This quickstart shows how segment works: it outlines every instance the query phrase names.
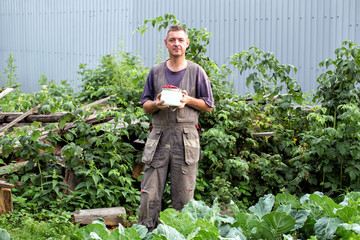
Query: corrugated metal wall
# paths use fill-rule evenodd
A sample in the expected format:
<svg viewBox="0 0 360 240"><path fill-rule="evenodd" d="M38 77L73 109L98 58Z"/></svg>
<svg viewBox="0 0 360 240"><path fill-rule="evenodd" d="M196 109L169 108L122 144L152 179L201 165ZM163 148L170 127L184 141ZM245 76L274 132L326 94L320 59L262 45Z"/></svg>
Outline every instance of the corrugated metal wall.
<svg viewBox="0 0 360 240"><path fill-rule="evenodd" d="M57 81L69 79L74 87L79 85L78 65L84 63L95 67L102 56L119 50L120 43L125 46L125 50L140 56L146 66L151 67L160 53L167 56L162 40L165 34L152 28L144 35L132 32L147 19L171 13L191 28L205 28L213 34L208 50L208 55L219 64L226 63L229 56L253 46L257 46L260 50L274 52L281 63L290 63L299 69L295 76L305 92L316 88L316 77L323 71L317 64L327 58L334 58L334 51L345 40L352 40L360 45L360 0L354 0L189 0L177 1L155 0L6 0L0 0L0 75L4 75L3 70L11 51L16 61L18 77L24 91L35 91L39 89L38 81L43 72L47 78ZM235 88L242 94L249 91L245 86L244 77L234 74ZM5 81L1 79L0 86Z"/></svg>

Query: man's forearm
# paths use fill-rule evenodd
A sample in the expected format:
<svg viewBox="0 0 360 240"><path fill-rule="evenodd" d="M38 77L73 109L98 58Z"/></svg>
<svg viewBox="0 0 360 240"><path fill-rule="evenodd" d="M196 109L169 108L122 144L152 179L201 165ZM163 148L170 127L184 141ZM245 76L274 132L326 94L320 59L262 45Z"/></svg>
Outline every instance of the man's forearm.
<svg viewBox="0 0 360 240"><path fill-rule="evenodd" d="M145 113L153 113L157 111L158 109L159 111L159 109L156 104L156 101L149 100L147 101L143 104L143 109Z"/></svg>
<svg viewBox="0 0 360 240"><path fill-rule="evenodd" d="M199 111L211 112L213 108L208 106L203 99L194 98L192 97L187 97L189 98L186 104L191 107Z"/></svg>

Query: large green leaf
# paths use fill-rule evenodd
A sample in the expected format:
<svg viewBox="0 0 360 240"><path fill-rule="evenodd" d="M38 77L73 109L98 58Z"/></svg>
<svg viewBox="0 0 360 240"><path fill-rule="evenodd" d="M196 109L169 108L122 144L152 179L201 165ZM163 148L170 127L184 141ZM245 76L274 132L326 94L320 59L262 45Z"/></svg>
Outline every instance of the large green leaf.
<svg viewBox="0 0 360 240"><path fill-rule="evenodd" d="M355 208L348 206L346 206L342 208L337 210L336 212L336 216L340 218L344 223L350 223L358 221L359 213Z"/></svg>
<svg viewBox="0 0 360 240"><path fill-rule="evenodd" d="M148 229L145 226L141 225L135 224L130 228L134 228L137 232L140 238L143 239L146 235L148 233ZM120 228L120 225L119 226Z"/></svg>
<svg viewBox="0 0 360 240"><path fill-rule="evenodd" d="M303 227L307 219L310 212L309 210L301 210L293 209L292 210L291 205L283 205L276 209L277 212L283 212L289 215L295 219L296 223L293 230L299 229Z"/></svg>
<svg viewBox="0 0 360 240"><path fill-rule="evenodd" d="M95 224L88 225L84 227L80 228L78 232L76 232L75 236L83 240L105 239L108 237L109 233L106 229L104 229L103 225L99 223L95 223Z"/></svg>
<svg viewBox="0 0 360 240"><path fill-rule="evenodd" d="M220 235L218 229L211 223L203 219L198 219L193 227L193 232L192 232L187 236L187 239L199 239L197 240L204 239L220 239Z"/></svg>
<svg viewBox="0 0 360 240"><path fill-rule="evenodd" d="M334 234L336 231L341 222L341 221L339 218L323 217L316 221L314 228L316 235L319 239L332 239L334 236Z"/></svg>
<svg viewBox="0 0 360 240"><path fill-rule="evenodd" d="M151 236L151 240L168 240L167 237L162 235L160 236L156 234L152 234Z"/></svg>
<svg viewBox="0 0 360 240"><path fill-rule="evenodd" d="M258 203L248 209L252 212L260 219L266 214L270 213L273 207L275 202L275 198L274 195L270 194L264 196L259 199Z"/></svg>
<svg viewBox="0 0 360 240"><path fill-rule="evenodd" d="M182 211L182 213L189 215L191 219L195 222L199 219L203 219L208 221L216 225L216 223L220 222L224 220L221 216L220 213L220 209L215 199L212 207L211 208L207 206L204 202L200 201L196 201L192 199L184 207Z"/></svg>
<svg viewBox="0 0 360 240"><path fill-rule="evenodd" d="M294 218L296 223L293 230L299 229L303 227L307 219L310 212L311 211L305 210L292 210L289 215Z"/></svg>
<svg viewBox="0 0 360 240"><path fill-rule="evenodd" d="M337 210L343 206L336 204L333 200L326 196L320 196L317 194L311 194L310 196L310 200L311 200L318 204L320 208L322 208L327 216L331 217L335 217L336 208Z"/></svg>
<svg viewBox="0 0 360 240"><path fill-rule="evenodd" d="M146 230L145 234L141 234L141 236L140 236L139 232L141 233L141 231L138 232L137 230L139 229L137 226L140 226L141 225L136 225L136 226L136 227L127 228L125 228L120 224L119 223L119 227L111 232L110 236L105 240L140 240L144 238L147 232L147 228L145 226L141 226L142 228L142 229L145 228Z"/></svg>
<svg viewBox="0 0 360 240"><path fill-rule="evenodd" d="M213 232L202 229L198 231L196 236L193 238L191 239L196 240L220 240L220 238L219 234L217 234Z"/></svg>
<svg viewBox="0 0 360 240"><path fill-rule="evenodd" d="M245 236L249 237L251 234L252 229L256 226L259 222L258 218L253 214L249 214L244 212L241 212L238 207L234 204L233 203L232 207L235 217L236 221L233 226L237 226L241 228Z"/></svg>
<svg viewBox="0 0 360 240"><path fill-rule="evenodd" d="M198 219L204 217L206 212L210 211L210 209L204 202L200 201L196 201L192 199L185 205L182 211L182 213L185 213L189 215L194 222Z"/></svg>
<svg viewBox="0 0 360 240"><path fill-rule="evenodd" d="M351 224L345 223L343 223L338 226L345 228L346 230L350 230L355 232L356 234L360 234L360 224L356 223Z"/></svg>
<svg viewBox="0 0 360 240"><path fill-rule="evenodd" d="M347 193L344 199L340 204L340 205L345 206L351 206L355 208L357 208L359 207L360 197L360 192L349 192L351 193Z"/></svg>
<svg viewBox="0 0 360 240"><path fill-rule="evenodd" d="M245 240L247 239L243 233L244 232L240 229L242 228L230 228L226 235L222 236L222 237L226 239L241 240Z"/></svg>
<svg viewBox="0 0 360 240"><path fill-rule="evenodd" d="M303 209L308 210L310 211L309 216L309 217L315 221L320 218L324 216L324 210L315 202L311 200L310 199L310 194L305 194L304 196L300 198L300 204L301 204Z"/></svg>
<svg viewBox="0 0 360 240"><path fill-rule="evenodd" d="M285 213L281 212L271 212L271 213L264 215L259 229L263 234L263 236L266 240L267 238L271 239L275 239L282 235L282 234L289 233L294 227L296 223L294 219L290 216Z"/></svg>
<svg viewBox="0 0 360 240"><path fill-rule="evenodd" d="M180 240L185 240L186 238L174 228L173 227L162 224L160 224L152 233L153 236L155 237L165 237L165 239ZM161 239L163 238L159 238Z"/></svg>
<svg viewBox="0 0 360 240"><path fill-rule="evenodd" d="M218 237L219 235L218 229L213 225L213 224L206 220L202 219L198 219L195 224L194 227L194 229L200 229L215 233L216 233Z"/></svg>
<svg viewBox="0 0 360 240"><path fill-rule="evenodd" d="M13 240L13 238L11 238L9 233L4 229L1 229L0 227L0 239L3 240Z"/></svg>
<svg viewBox="0 0 360 240"><path fill-rule="evenodd" d="M288 194L277 194L275 198L275 204L278 205L291 205L291 208L293 209L297 208L296 209L300 208L300 204L298 200L297 200L295 196Z"/></svg>
<svg viewBox="0 0 360 240"><path fill-rule="evenodd" d="M192 232L194 228L194 223L191 218L188 214L181 213L177 211L174 209L167 209L160 213L160 219L162 223L172 227L174 228L180 233L184 236L186 236Z"/></svg>

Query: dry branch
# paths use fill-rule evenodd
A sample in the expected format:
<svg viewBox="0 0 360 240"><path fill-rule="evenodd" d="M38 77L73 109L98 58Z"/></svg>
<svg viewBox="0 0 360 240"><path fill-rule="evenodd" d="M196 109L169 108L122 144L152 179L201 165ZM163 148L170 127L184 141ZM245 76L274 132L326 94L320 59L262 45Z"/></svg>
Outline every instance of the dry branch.
<svg viewBox="0 0 360 240"><path fill-rule="evenodd" d="M98 100L92 103L86 105L82 107L79 108L85 108L85 110L90 110L92 106L103 104L107 103L111 96L101 99Z"/></svg>
<svg viewBox="0 0 360 240"><path fill-rule="evenodd" d="M65 114L66 113L58 112L60 113L56 113L49 115L37 114L35 113L31 114L20 121L21 122L31 123L36 121L45 123L58 122L61 116ZM23 115L25 113L14 113L2 112L4 113L0 113L0 123L9 123L13 121L18 117Z"/></svg>
<svg viewBox="0 0 360 240"><path fill-rule="evenodd" d="M27 161L20 161L12 165L8 165L0 167L0 176L5 174L7 173L4 171L2 170L10 168L14 169L14 171L16 171L21 167L27 164L29 162ZM1 179L0 181L0 188L1 186ZM0 153L1 155L1 151Z"/></svg>
<svg viewBox="0 0 360 240"><path fill-rule="evenodd" d="M13 88L8 88L4 90L5 91L0 92L0 99L7 95L9 93L15 89Z"/></svg>
<svg viewBox="0 0 360 240"><path fill-rule="evenodd" d="M13 126L17 123L21 121L21 120L25 118L36 111L41 105L40 103L39 105L38 105L32 109L22 115L18 117L10 123L5 126L4 127L0 129L0 133Z"/></svg>

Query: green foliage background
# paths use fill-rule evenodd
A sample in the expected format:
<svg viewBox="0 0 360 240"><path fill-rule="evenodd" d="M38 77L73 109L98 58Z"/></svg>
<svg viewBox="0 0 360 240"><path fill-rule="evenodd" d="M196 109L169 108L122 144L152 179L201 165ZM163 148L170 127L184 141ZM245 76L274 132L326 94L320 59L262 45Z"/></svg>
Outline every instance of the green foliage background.
<svg viewBox="0 0 360 240"><path fill-rule="evenodd" d="M327 59L319 64L329 69L318 77L319 86L313 99L308 100L295 79L289 76L297 70L294 66L279 63L274 54L262 51L254 47L229 57L229 65L219 66L205 55L211 35L204 29L187 29L191 43L187 52L187 58L200 64L210 76L216 108L210 113L201 113L200 130L203 160L199 163L198 181L196 186L195 199L210 204L217 198L221 208L225 208L231 200L241 207L248 207L256 203L259 198L267 194L292 194L299 197L305 194L320 191L335 198L349 191L360 191L360 168L358 163L360 150L359 107L360 53L359 46L347 40L340 48L335 50L336 60ZM42 76L40 82L43 86L40 91L32 94L25 94L17 90L0 100L1 111L26 111L42 102L41 113L67 112L58 123L42 127L39 122L0 136L0 164L9 165L21 160L28 160L27 164L16 170L7 167L1 172L7 181L18 185L13 191L16 206L26 202L35 208L54 209L60 208L69 211L85 208L124 206L134 221L139 201L139 185L142 177L132 178L133 169L141 162L142 146L139 141L146 141L150 116L142 111L139 100L149 69L144 67L138 57L123 51L118 53L104 56L97 68L91 69L84 65L79 66L82 80L81 92L75 94L65 81L58 85ZM240 72L253 71L246 78L246 84L254 90L253 94L242 95L235 93L228 79L231 65ZM144 34L151 26L161 29L178 22L173 15L168 14L154 19L148 19L137 30ZM82 109L83 105L108 96L114 109L103 110L96 108L89 111ZM16 65L11 55L3 78L6 87L16 83ZM64 172L65 167L76 175L77 187L69 193ZM86 118L93 113L98 114L99 125L86 123ZM255 132L276 132L273 137L253 137ZM168 185L165 191L164 208L171 206ZM54 148L60 146L63 150L61 156L55 154ZM100 123L106 117L114 118L111 123ZM308 110L302 109L304 104L322 107L313 107ZM73 128L66 127L71 123ZM41 141L45 135L46 141Z"/></svg>

